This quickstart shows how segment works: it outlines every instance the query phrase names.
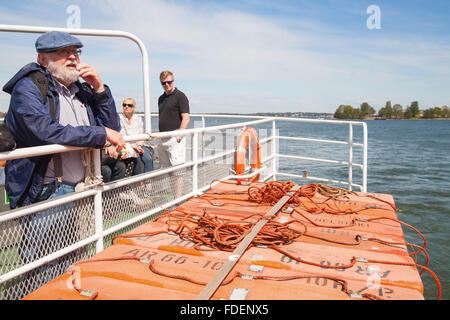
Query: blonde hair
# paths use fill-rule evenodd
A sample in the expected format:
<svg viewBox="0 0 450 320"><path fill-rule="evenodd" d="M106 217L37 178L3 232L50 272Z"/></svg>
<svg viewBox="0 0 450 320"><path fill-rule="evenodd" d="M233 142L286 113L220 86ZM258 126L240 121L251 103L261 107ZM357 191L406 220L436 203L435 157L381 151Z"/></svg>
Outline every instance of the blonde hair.
<svg viewBox="0 0 450 320"><path fill-rule="evenodd" d="M160 75L160 80L167 78L168 76L172 76L173 78L173 74L172 72L168 70L165 70L161 72Z"/></svg>
<svg viewBox="0 0 450 320"><path fill-rule="evenodd" d="M124 102L128 100L131 100L134 107L135 105L136 107L136 103L134 99L132 98L126 98L122 101Z"/></svg>

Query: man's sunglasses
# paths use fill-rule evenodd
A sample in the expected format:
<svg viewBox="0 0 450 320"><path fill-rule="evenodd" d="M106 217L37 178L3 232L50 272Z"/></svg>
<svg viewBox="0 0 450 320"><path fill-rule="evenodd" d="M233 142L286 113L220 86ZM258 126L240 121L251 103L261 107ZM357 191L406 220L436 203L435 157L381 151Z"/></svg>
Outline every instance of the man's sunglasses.
<svg viewBox="0 0 450 320"><path fill-rule="evenodd" d="M123 107L130 107L131 108L135 106L133 104L129 104L123 103Z"/></svg>
<svg viewBox="0 0 450 320"><path fill-rule="evenodd" d="M161 82L161 85L165 85L169 84L169 85L173 83L174 80L170 80L172 81L167 81Z"/></svg>
<svg viewBox="0 0 450 320"><path fill-rule="evenodd" d="M73 55L77 57L81 55L82 51L82 50L78 48L79 49L63 49L65 48L53 51L52 51L60 56L69 57L67 56Z"/></svg>

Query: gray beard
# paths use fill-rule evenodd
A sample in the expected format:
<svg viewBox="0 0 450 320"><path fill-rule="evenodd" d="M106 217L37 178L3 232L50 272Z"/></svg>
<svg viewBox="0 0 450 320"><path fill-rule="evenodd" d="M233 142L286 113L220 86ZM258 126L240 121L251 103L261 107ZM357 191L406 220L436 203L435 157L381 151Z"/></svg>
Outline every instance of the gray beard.
<svg viewBox="0 0 450 320"><path fill-rule="evenodd" d="M79 72L76 70L68 70L64 67L61 67L53 62L54 61L49 61L48 64L47 68L55 79L67 86L77 81L79 76Z"/></svg>

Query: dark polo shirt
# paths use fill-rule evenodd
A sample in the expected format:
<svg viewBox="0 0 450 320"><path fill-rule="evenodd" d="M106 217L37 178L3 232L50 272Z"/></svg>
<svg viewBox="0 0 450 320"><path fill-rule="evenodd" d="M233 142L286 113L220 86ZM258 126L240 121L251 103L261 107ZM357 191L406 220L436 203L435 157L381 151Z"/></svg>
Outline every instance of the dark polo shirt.
<svg viewBox="0 0 450 320"><path fill-rule="evenodd" d="M181 120L181 113L189 113L189 101L184 93L175 88L173 92L167 95L165 92L160 96L158 100L159 116L159 132L171 131L176 130L180 128Z"/></svg>

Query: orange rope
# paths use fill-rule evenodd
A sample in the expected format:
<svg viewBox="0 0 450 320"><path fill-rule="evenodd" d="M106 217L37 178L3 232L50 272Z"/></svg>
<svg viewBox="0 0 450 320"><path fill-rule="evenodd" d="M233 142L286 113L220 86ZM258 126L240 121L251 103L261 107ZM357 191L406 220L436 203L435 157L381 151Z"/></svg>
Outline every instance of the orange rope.
<svg viewBox="0 0 450 320"><path fill-rule="evenodd" d="M348 284L346 280L334 277L324 275L318 276L307 275L283 276L259 275L254 275L251 277L255 280L285 281L295 280L302 279L326 279L334 281L341 285L342 291L349 296L353 292L348 289ZM186 281L203 286L209 284L206 282L202 282L187 276L183 275L175 275L164 272L156 268L154 260L151 260L149 266L149 270L157 275ZM242 272L236 271L233 274L229 274L225 280L219 286L224 286L232 283L235 279L243 276ZM381 300L381 298L375 295L369 294L362 294L362 298Z"/></svg>
<svg viewBox="0 0 450 320"><path fill-rule="evenodd" d="M351 262L347 264L339 265L325 265L314 262L304 260L298 257L296 257L286 251L281 249L277 246L272 245L268 247L290 258L299 262L323 268L340 269L345 269L353 267L356 263L357 262L356 257L352 257Z"/></svg>
<svg viewBox="0 0 450 320"><path fill-rule="evenodd" d="M429 273L434 279L436 283L438 291L438 295L437 299L440 300L441 298L441 290L442 290L440 281L436 275L432 270L425 266L419 265L415 263L408 263L398 262L374 260L368 259L367 262L370 263L386 264L395 265L405 266L418 267L423 269Z"/></svg>
<svg viewBox="0 0 450 320"><path fill-rule="evenodd" d="M412 229L417 233L420 235L424 242L422 247L421 245L421 248L423 249L413 254L416 254L423 250L426 246L427 245L427 241L425 237L419 230L412 226L400 220L392 218L386 217L376 217L374 218L368 218L367 220L368 222L385 219L386 220L390 220L399 223L408 227Z"/></svg>
<svg viewBox="0 0 450 320"><path fill-rule="evenodd" d="M394 204L393 204L389 202L372 195L368 194L364 195L358 195L356 192L352 191L351 193L359 197L368 197L379 201L388 204L397 214L397 209Z"/></svg>
<svg viewBox="0 0 450 320"><path fill-rule="evenodd" d="M130 256L124 256L122 257L113 258L109 258L90 260L85 260L77 262L73 264L69 267L69 271L71 271L72 281L73 288L80 294L82 294L84 290L81 288L77 287L76 278L77 277L73 277L73 276L75 272L75 268L72 267L83 264L90 263L109 261L133 260L137 260L140 261L140 259L136 257ZM94 300L98 297L99 293L96 291L92 291L92 295L89 298L89 300Z"/></svg>
<svg viewBox="0 0 450 320"><path fill-rule="evenodd" d="M327 279L335 282L341 285L341 291L350 296L352 292L348 287L348 281L336 277L332 277L324 275L319 276L307 275L282 276L262 275L254 275L252 279L257 280L282 281L286 281L302 279ZM155 260L150 260L149 266L149 270L155 274L161 276L190 282L201 286L207 285L207 282L203 282L184 275L175 275L162 271L155 267ZM136 261L140 261L142 260L134 256L118 256L120 257L115 257L81 261L74 264L72 266L89 263L104 262L129 260ZM226 279L219 286L224 286L232 283L235 279L243 276L242 272L236 271L232 274L228 275ZM362 298L381 300L381 298L372 294L362 294ZM75 278L72 282L75 290L81 294L83 290L76 287ZM93 295L89 299L93 300L97 298L99 293L97 291L93 291Z"/></svg>
<svg viewBox="0 0 450 320"><path fill-rule="evenodd" d="M112 246L113 245L115 240L119 238L129 238L142 236L149 235L147 236L154 235L162 233L167 233L167 231L157 231L155 232L144 232L136 234L124 234L115 236L111 241Z"/></svg>
<svg viewBox="0 0 450 320"><path fill-rule="evenodd" d="M198 197L193 197L189 199L194 199L203 200L214 206L218 206L217 205L220 201L220 206L229 206L250 207L260 207L263 205L259 204L257 204L251 205L253 204L248 204L229 202L221 202L224 200L229 200L243 202L248 202L248 199L240 199L230 198L220 197L220 199L218 199L207 194L205 194ZM216 200L217 202L216 203L211 200Z"/></svg>
<svg viewBox="0 0 450 320"><path fill-rule="evenodd" d="M251 230L261 217L261 215L255 215L239 220L232 220L209 216L206 212L203 216L196 215L194 219L192 215L171 214L167 215L168 221L168 230L177 233L182 239L191 241L196 243L197 249L200 245L204 245L208 247L226 251L230 251L236 248L239 243ZM296 239L302 235L302 232L289 228L288 224L284 224L271 220L265 224L258 234L252 241L252 245L280 245L292 243ZM250 221L252 217L257 217L256 221Z"/></svg>
<svg viewBox="0 0 450 320"><path fill-rule="evenodd" d="M351 222L351 224L339 226L331 225L323 225L315 223L314 221L310 219L302 213L296 209L294 207L293 211L301 216L309 222L314 225L318 227L331 228L335 228L335 229L339 228L343 228L352 227L356 225L356 219L352 219Z"/></svg>
<svg viewBox="0 0 450 320"><path fill-rule="evenodd" d="M112 241L120 237L133 237L141 235L151 235L170 231L178 234L181 239L190 241L194 243L194 248L198 250L215 250L232 251L251 230L258 221L262 218L262 214L257 214L238 220L231 220L208 215L204 209L204 215L194 214L182 209L174 209L163 214L154 220L157 221L164 218L168 226L166 231L119 236L114 237ZM339 188L333 189L322 184L312 184L300 187L298 191L292 195L288 193L295 184L289 181L285 182L273 181L266 183L262 182L251 185L247 188L248 200L256 202L260 205L273 205L286 195L291 196L286 206L300 206L310 213L323 213L336 215L357 214L362 211L371 209L370 207L362 206L353 210L339 208L336 202L337 198L350 194L369 197L387 204L397 212L395 205L370 194L362 195ZM298 258L283 250L279 246L290 244L302 236L306 236L343 245L359 245L362 239L360 235L355 236L354 242L341 242L308 234L306 223L293 216L294 213L300 216L308 222L317 227L332 228L343 228L355 226L358 219L352 218L347 225L339 226L321 225L316 223L300 211L301 209L294 208L291 214L292 221L285 223L280 223L270 219L254 239L249 247L260 245L264 245L290 258L299 262L323 268L345 269L353 267L357 261L354 256L350 262L344 265L324 265ZM417 258L417 254L424 252L426 259L425 267L416 263L412 264L370 260L369 262L401 265L418 267L422 269L421 274L425 271L429 272L437 282L439 300L441 295L441 287L438 277L428 268L429 256L425 249L427 242L425 237L415 228L397 219L386 217L367 218L366 222L374 222L384 219L390 220L406 226L417 232L423 239L423 246L403 242L392 242L374 238L364 239L370 241L375 241L388 246L403 245L409 246L418 250L408 254ZM312 199L318 192L327 197L321 206ZM298 231L288 226L293 223L301 224L304 230ZM205 195L195 198L204 200L213 205L212 197ZM365 294L365 298L378 299L375 295ZM237 184L233 182L220 181L220 183ZM309 206L305 200L310 202ZM331 205L333 199L334 206Z"/></svg>

